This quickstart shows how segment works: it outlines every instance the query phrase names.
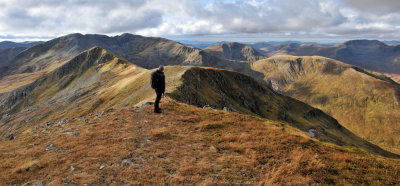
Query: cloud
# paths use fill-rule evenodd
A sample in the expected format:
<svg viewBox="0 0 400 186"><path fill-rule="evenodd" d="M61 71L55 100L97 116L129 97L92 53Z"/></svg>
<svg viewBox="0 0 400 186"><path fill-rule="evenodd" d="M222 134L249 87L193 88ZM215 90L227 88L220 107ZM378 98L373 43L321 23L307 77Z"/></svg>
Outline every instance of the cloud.
<svg viewBox="0 0 400 186"><path fill-rule="evenodd" d="M396 0L340 0L344 3L359 10L364 11L375 13L389 13L398 12L400 9L400 1Z"/></svg>
<svg viewBox="0 0 400 186"><path fill-rule="evenodd" d="M345 21L345 19L331 1L319 1L321 2L304 0L288 1L271 0L269 1L249 1L228 3L218 2L210 5L206 10L201 13L201 17L211 20L222 25L225 29L229 31L251 33L277 32L298 31L306 31L321 27L328 27L337 25Z"/></svg>
<svg viewBox="0 0 400 186"><path fill-rule="evenodd" d="M0 3L0 33L7 34L33 36L31 35L42 36L51 35L56 36L73 32L92 33L101 33L105 34L127 32L134 32L138 30L157 26L161 24L163 13L150 7L146 7L147 1L143 0L129 1L119 1L103 0L97 1L91 0L87 1L79 0L60 1L50 0L41 1L25 0L11 1L13 2L5 1Z"/></svg>
<svg viewBox="0 0 400 186"><path fill-rule="evenodd" d="M260 33L275 32L302 31L308 31L316 28L336 26L346 21L346 18L341 13L335 2L331 0L314 1L306 0L291 0L281 1L277 0L255 1L212 1L206 4L200 2L194 3L191 1L180 0L182 1L167 1L157 8L163 9L170 15L160 27L163 28L168 32L164 34L216 34L239 33ZM157 31L154 29L150 29L151 34ZM157 5L160 1L154 1ZM173 5L181 4L177 7Z"/></svg>
<svg viewBox="0 0 400 186"><path fill-rule="evenodd" d="M378 2L371 0L276 0L201 0L197 1L189 0L121 0L117 1L109 0L44 0L40 1L32 0L18 0L12 1L0 0L0 36L7 36L31 38L57 36L76 32L85 33L95 33L113 35L127 32L151 36L208 35L219 35L252 34L256 36L275 35L296 37L311 36L362 36L371 37L375 33L381 37L385 35L392 37L399 36L400 15L397 11L400 7L399 1L382 0Z"/></svg>

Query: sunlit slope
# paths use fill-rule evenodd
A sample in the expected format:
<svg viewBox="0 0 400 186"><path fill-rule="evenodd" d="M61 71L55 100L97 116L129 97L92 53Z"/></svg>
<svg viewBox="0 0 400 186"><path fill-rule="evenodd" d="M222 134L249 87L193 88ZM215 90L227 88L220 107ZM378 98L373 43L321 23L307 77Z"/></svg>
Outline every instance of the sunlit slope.
<svg viewBox="0 0 400 186"><path fill-rule="evenodd" d="M400 145L400 86L390 79L378 73L368 71L330 59L322 57L305 57L279 56L259 61L254 64L253 69L265 73L265 79L271 87L285 94L300 100L320 109L336 118L338 121L353 132L374 143L392 150L399 153Z"/></svg>
<svg viewBox="0 0 400 186"><path fill-rule="evenodd" d="M53 113L62 110L68 110L69 113L75 116L79 116L87 112L114 107L131 106L154 100L155 96L154 90L150 86L150 74L152 71L147 70L120 59L107 51L99 47L95 47L78 55L62 66L51 72L38 78L35 82L10 92L0 94L0 113L3 117L3 124L0 128L0 132L7 133L7 131L1 130L6 128L10 131L26 123L26 121L37 122L42 120ZM180 74L189 67L166 67L166 73L167 77L168 91L179 84Z"/></svg>

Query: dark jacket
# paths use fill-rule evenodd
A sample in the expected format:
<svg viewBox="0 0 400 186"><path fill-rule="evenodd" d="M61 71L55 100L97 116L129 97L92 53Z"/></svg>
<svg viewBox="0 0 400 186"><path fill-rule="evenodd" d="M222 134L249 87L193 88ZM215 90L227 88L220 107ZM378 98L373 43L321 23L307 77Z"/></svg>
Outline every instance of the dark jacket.
<svg viewBox="0 0 400 186"><path fill-rule="evenodd" d="M159 70L155 70L151 75L151 84L152 88L154 88L157 93L164 93L165 91L165 77L164 73Z"/></svg>

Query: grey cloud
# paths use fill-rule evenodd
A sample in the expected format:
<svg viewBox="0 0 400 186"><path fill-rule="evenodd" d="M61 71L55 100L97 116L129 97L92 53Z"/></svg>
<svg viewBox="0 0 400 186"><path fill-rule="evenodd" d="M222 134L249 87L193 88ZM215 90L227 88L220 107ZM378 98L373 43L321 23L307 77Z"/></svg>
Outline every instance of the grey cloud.
<svg viewBox="0 0 400 186"><path fill-rule="evenodd" d="M1 2L4 6L0 7L0 33L13 34L16 32L21 35L58 35L67 34L73 32L80 32L101 33L105 34L127 32L134 32L141 29L157 27L162 21L162 12L148 7L144 7L148 2L145 0L124 0L120 1L102 0L69 0L65 1L49 0L40 1L28 0L24 1L20 0L11 2Z"/></svg>
<svg viewBox="0 0 400 186"><path fill-rule="evenodd" d="M300 36L305 33L310 34L340 35L347 36L351 35L356 36L368 35L369 37L375 33L378 35L394 35L399 34L397 31L400 24L400 13L380 14L360 13L353 15L346 14L343 10L355 11L354 7L346 4L338 0L322 0L318 1L308 0L262 0L260 1L213 1L205 6L203 4L183 3L186 7L183 12L188 17L192 17L197 20L207 22L215 27L222 27L218 30L198 30L197 33L204 34L264 33L290 34ZM383 0L383 5L376 7L385 7L393 5L392 9L395 10L399 1L392 1ZM367 0L367 4L372 8L377 3ZM360 3L361 1L354 1ZM184 32L181 34L188 34Z"/></svg>
<svg viewBox="0 0 400 186"><path fill-rule="evenodd" d="M400 1L398 0L340 0L345 4L360 10L369 12L374 13L390 13L399 12L400 8Z"/></svg>
<svg viewBox="0 0 400 186"><path fill-rule="evenodd" d="M400 9L400 1L381 0L377 2L372 0L254 0L233 1L229 0L196 1L190 0L122 0L118 1L106 0L66 0L62 1L56 0L20 0L10 1L0 0L0 35L26 36L56 36L76 32L87 33L116 34L124 32L141 33L160 36L167 35L202 35L213 34L217 35L226 34L278 34L282 35L288 33L299 36L303 34L349 35L378 34L398 35L397 28L400 24L400 14L395 11ZM357 13L351 16L342 10L349 10ZM381 27L379 23L387 24Z"/></svg>
<svg viewBox="0 0 400 186"><path fill-rule="evenodd" d="M338 25L346 21L346 19L332 1L325 1L293 0L286 0L284 1L274 0L268 1L252 1L232 2L216 1L212 3L204 9L198 7L191 9L189 14L193 14L196 18L210 21L215 24L223 25L224 29L232 32L259 33L281 31L285 32L290 31L306 31L318 27L328 27ZM331 6L322 7L324 3L331 3Z"/></svg>
<svg viewBox="0 0 400 186"><path fill-rule="evenodd" d="M4 22L3 23L8 27L12 29L32 29L37 27L39 25L36 23L43 21L45 18L39 16L31 15L25 10L21 8L14 8L4 11L4 13L8 16L0 17Z"/></svg>
<svg viewBox="0 0 400 186"><path fill-rule="evenodd" d="M99 31L105 33L110 33L127 32L140 29L147 28L152 28L157 26L161 24L162 22L162 13L158 11L152 10L146 10L136 14L136 16L130 16L122 15L110 18L110 22L114 23L109 25L95 26L94 28L90 28L95 31L97 27Z"/></svg>
<svg viewBox="0 0 400 186"><path fill-rule="evenodd" d="M326 33L331 34L343 36L352 36L350 35L356 36L360 36L367 35L371 36L374 35L391 34L398 33L396 34L400 33L395 29L387 28L389 29L377 28L372 28L374 27L369 28L365 28L359 29L354 27L350 27L342 26L343 27L338 27L330 28L325 30Z"/></svg>

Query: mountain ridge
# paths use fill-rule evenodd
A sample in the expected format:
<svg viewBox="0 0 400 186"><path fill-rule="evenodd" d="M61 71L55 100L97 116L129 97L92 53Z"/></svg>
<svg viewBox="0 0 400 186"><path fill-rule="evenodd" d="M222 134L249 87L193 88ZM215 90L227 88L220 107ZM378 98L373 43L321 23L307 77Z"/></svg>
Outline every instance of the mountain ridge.
<svg viewBox="0 0 400 186"><path fill-rule="evenodd" d="M213 55L201 50L186 46L177 42L161 38L145 37L137 35L127 34L111 37L103 35L93 34L81 35L83 34L72 34L57 38L30 48L17 55L14 59L9 62L9 65L0 70L0 78L5 79L11 79L20 78L23 85L31 83L33 79L62 65L73 57L79 53L92 47L99 46L108 50L121 58L144 68L155 68L161 65L184 65L205 66L221 68L239 71L262 79L262 74L252 71L250 63L237 61L233 60L221 59ZM30 73L33 78L29 79Z"/></svg>
<svg viewBox="0 0 400 186"><path fill-rule="evenodd" d="M268 59L256 62L253 66L254 70L262 72L266 75L264 79L270 87L277 91L309 104L328 113L353 132L368 140L385 147L395 152L399 152L399 148L397 131L400 131L396 124L400 121L399 114L400 112L398 90L400 89L400 85L396 82L382 74L367 70L341 62L327 58L316 56L305 56L301 57L291 56L276 56Z"/></svg>
<svg viewBox="0 0 400 186"><path fill-rule="evenodd" d="M101 47L94 47L78 55L60 67L41 77L33 83L26 87L9 93L0 94L0 115L6 115L5 126L0 126L0 130L13 126L17 128L23 126L19 120L13 121L12 118L18 117L18 113L38 104L46 105L53 107L52 111L42 115L36 120L40 121L52 114L56 110L69 108L71 113L76 113L75 117L101 108L106 109L127 104L134 106L145 102L154 99L154 94L149 84L149 78L151 71L138 67L117 57ZM307 132L312 129L315 137L323 141L331 142L340 145L353 145L364 149L369 152L391 157L398 157L377 147L363 140L342 127L336 120L322 112L292 98L275 93L274 91L251 77L237 72L207 67L188 67L176 66L166 68L167 84L167 95L177 100L198 106L214 105L221 109L225 107L231 108L247 114L251 114L278 121L284 121L295 127ZM74 105L81 101L78 108L74 108ZM3 132L3 136L11 132ZM241 88L247 86L247 90ZM12 117L8 116L16 114Z"/></svg>
<svg viewBox="0 0 400 186"><path fill-rule="evenodd" d="M1 42L0 43L0 49L12 48L19 47L23 47L27 48L43 43L43 41L39 41L25 42L17 42L7 41L3 41Z"/></svg>
<svg viewBox="0 0 400 186"><path fill-rule="evenodd" d="M400 73L400 66L399 57L400 46L391 46L377 40L351 40L343 43L331 46L317 45L284 44L268 46L264 48L258 48L258 50L262 51L266 54L272 55L275 54L285 54L297 56L321 56L330 58L345 62L346 63L382 73Z"/></svg>
<svg viewBox="0 0 400 186"><path fill-rule="evenodd" d="M8 48L0 49L0 69L12 59L21 52L26 49L28 48L26 47L11 47L13 48Z"/></svg>
<svg viewBox="0 0 400 186"><path fill-rule="evenodd" d="M233 43L218 43L208 47L204 49L204 50L221 58L233 60L246 61L253 62L267 57L263 55L253 48L251 46L235 42L231 42Z"/></svg>

